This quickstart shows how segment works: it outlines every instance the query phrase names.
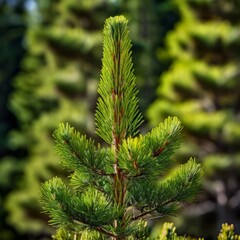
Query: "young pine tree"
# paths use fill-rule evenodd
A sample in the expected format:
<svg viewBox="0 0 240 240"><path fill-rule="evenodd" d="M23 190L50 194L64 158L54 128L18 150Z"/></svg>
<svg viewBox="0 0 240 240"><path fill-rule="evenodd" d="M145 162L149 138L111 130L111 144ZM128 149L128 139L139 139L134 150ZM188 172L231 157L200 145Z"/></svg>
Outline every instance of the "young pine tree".
<svg viewBox="0 0 240 240"><path fill-rule="evenodd" d="M102 72L98 90L99 95L96 114L96 132L109 146L105 147L95 144L93 140L86 138L68 124L61 124L54 134L56 149L61 160L61 164L71 171L69 184L64 183L62 179L55 177L42 185L42 204L45 211L50 215L50 223L60 228L54 238L61 239L148 239L150 233L147 220L161 217L168 214L172 214L179 210L182 204L191 200L198 191L202 174L201 167L191 159L185 164L174 170L170 174L166 174L173 162L171 157L179 145L182 127L177 117L169 118L145 135L138 135L138 128L142 121L142 116L138 109L138 101L130 49L131 45L127 25L127 20L122 16L108 18L105 23L103 44L104 44Z"/></svg>

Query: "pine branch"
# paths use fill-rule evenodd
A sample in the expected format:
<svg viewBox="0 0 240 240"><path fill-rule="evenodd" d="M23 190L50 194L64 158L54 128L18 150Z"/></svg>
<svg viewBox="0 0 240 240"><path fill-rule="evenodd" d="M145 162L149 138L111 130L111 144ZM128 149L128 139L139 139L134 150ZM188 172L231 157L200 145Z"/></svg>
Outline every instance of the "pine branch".
<svg viewBox="0 0 240 240"><path fill-rule="evenodd" d="M168 117L165 121L155 128L149 133L144 136L140 135L139 137L132 138L128 138L124 140L119 152L119 165L123 172L125 176L129 179L143 178L148 179L156 179L170 167L173 162L171 156L179 146L179 142L180 140L182 127L179 120L175 116L174 118Z"/></svg>
<svg viewBox="0 0 240 240"><path fill-rule="evenodd" d="M42 201L45 212L49 213L52 218L51 223L60 227L67 227L72 224L72 227L77 230L79 227L84 228L92 226L93 227L101 227L109 224L116 218L121 214L121 210L120 210L105 197L105 195L93 189L89 189L83 193L78 195L72 194L69 188L63 183L61 179L57 178L53 178L53 179L43 184L43 188Z"/></svg>
<svg viewBox="0 0 240 240"><path fill-rule="evenodd" d="M76 191L83 192L87 190L87 189L91 187L96 189L101 192L110 197L109 195L111 192L111 178L107 176L108 177L104 176L94 175L81 171L75 171L71 176L70 180L70 184Z"/></svg>
<svg viewBox="0 0 240 240"><path fill-rule="evenodd" d="M176 201L177 197L176 195L175 197L174 197L171 199L163 203L162 203L156 207L153 208L145 212L143 212L137 216L133 217L132 220L134 221L139 219L143 217L156 211L158 210L156 209L158 209L165 206L166 205L171 204L169 203L174 203ZM158 216L155 216L154 219L156 219L164 216L166 215L162 213L158 213ZM151 217L147 219L152 219L152 217ZM148 207L148 206L149 205L145 206ZM141 208L144 209L144 207Z"/></svg>
<svg viewBox="0 0 240 240"><path fill-rule="evenodd" d="M193 160L190 160L168 176L167 176L165 180L163 179L158 183L151 180L140 180L132 182L132 186L129 190L131 197L128 201L132 203L135 206L142 212L145 208L149 209L150 208L144 216L150 211L151 212L155 210L158 212L159 216L173 214L179 211L183 203L190 201L193 197L198 191L200 187L200 179L202 175L202 170L200 166L196 164Z"/></svg>
<svg viewBox="0 0 240 240"><path fill-rule="evenodd" d="M102 152L100 148L97 150L94 145L94 143L91 139L87 140L85 136L80 136L69 124L63 125L65 124L60 124L58 129L54 132L53 136L56 142L56 149L63 165L70 169L75 170L83 168L87 169L94 174L97 174L101 176L112 176L113 174L105 172L102 167L104 164L103 159L99 159L101 156L100 152Z"/></svg>
<svg viewBox="0 0 240 240"><path fill-rule="evenodd" d="M132 220L135 221L147 215L152 213L152 212L156 211L156 208L154 208L150 210L140 214L138 216L132 217Z"/></svg>
<svg viewBox="0 0 240 240"><path fill-rule="evenodd" d="M100 232L101 233L102 233L108 236L116 238L118 236L113 233L108 231L102 227L97 227L96 230Z"/></svg>

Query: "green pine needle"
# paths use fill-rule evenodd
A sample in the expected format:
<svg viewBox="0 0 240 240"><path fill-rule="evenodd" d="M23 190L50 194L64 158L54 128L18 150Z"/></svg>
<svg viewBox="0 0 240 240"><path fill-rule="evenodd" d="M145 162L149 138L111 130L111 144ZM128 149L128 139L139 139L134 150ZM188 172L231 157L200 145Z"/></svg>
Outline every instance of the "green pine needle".
<svg viewBox="0 0 240 240"><path fill-rule="evenodd" d="M59 227L64 227L62 228L70 227L74 230L77 230L91 228L96 229L97 227L101 227L107 224L111 224L113 220L117 218L121 213L119 209L111 203L111 201L106 198L104 194L96 190L97 189L90 188L83 193L79 194L72 193L69 188L65 185L61 179L56 177L43 184L42 189L42 197L41 201L45 212L49 214L51 218L50 223Z"/></svg>
<svg viewBox="0 0 240 240"><path fill-rule="evenodd" d="M53 136L56 143L55 148L60 158L61 162L63 166L71 170L78 170L86 172L91 172L94 176L95 174L102 175L110 175L112 167L113 162L111 150L102 148L99 146L95 147L93 139L88 140L84 134L83 136L72 127L68 124L60 124L58 129L54 132Z"/></svg>
<svg viewBox="0 0 240 240"><path fill-rule="evenodd" d="M157 179L165 171L172 165L173 161L171 157L179 146L181 137L181 133L182 127L179 120L175 117L168 117L164 122L159 124L159 126L155 128L149 133L144 136L140 135L139 137L133 138L128 138L124 140L120 150L119 164L121 168L128 177L134 178Z"/></svg>
<svg viewBox="0 0 240 240"><path fill-rule="evenodd" d="M181 208L182 204L193 199L200 187L202 172L201 166L192 159L168 175L168 170L173 164L172 156L180 144L182 127L178 118L170 117L150 132L145 135L136 136L139 126L142 122L142 116L138 109L138 100L130 48L131 44L126 20L122 15L106 19L104 30L104 40L103 67L98 91L99 95L96 113L97 134L111 146L107 148L95 145L94 141L83 136L68 124L60 124L58 129L53 134L56 144L56 150L60 158L62 165L71 171L69 187L59 178L54 178L42 185L42 203L44 211L50 215L50 223L62 229L56 234L56 239L60 239L64 236L70 239L141 239L149 239L150 231L147 225L148 219L161 217L165 215L174 214Z"/></svg>
<svg viewBox="0 0 240 240"><path fill-rule="evenodd" d="M98 100L96 114L96 118L97 134L104 139L107 143L112 144L113 142L113 134L122 138L136 135L138 131L137 129L142 122L142 116L138 109L138 101L135 81L135 77L133 73L133 67L131 55L131 44L127 25L128 21L122 16L108 18L106 21L103 33L103 57L102 64L103 64L101 77L98 90L100 96Z"/></svg>

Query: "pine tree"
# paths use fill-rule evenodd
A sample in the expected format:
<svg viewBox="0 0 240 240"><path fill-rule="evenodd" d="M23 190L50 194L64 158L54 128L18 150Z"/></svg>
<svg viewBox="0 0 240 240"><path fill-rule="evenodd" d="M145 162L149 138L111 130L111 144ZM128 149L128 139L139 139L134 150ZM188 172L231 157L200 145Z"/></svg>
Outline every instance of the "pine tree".
<svg viewBox="0 0 240 240"><path fill-rule="evenodd" d="M15 80L15 90L12 96L11 107L19 122L20 130L12 132L9 138L12 147L22 150L23 156L19 156L18 163L24 165L23 176L18 183L18 187L7 198L6 207L9 212L7 221L15 227L18 232L36 237L36 238L53 230L48 227L46 217L40 214L39 195L40 182L50 178L57 174L64 174L55 161L56 155L52 147L52 131L57 127L58 122L67 121L85 133L91 134L94 127L94 119L90 113L95 106L98 70L100 72L101 40L101 27L106 17L115 12L117 8L112 1L77 1L67 0L55 1L39 0L35 9L33 9L29 18L29 28L26 39L27 55L22 63L22 70Z"/></svg>
<svg viewBox="0 0 240 240"><path fill-rule="evenodd" d="M131 57L131 44L126 20L123 16L109 17L105 23L103 34L103 54L101 78L98 89L99 96L95 118L96 122L96 132L109 146L105 147L95 143L93 139L88 139L68 124L60 124L58 129L53 134L56 144L55 148L60 158L62 165L70 171L70 183L65 183L60 177L55 177L42 185L42 197L41 201L44 209L50 216L50 223L60 228L53 239L147 239L150 234L147 219L156 219L166 215L176 213L184 202L190 201L198 191L202 172L201 167L192 159L185 164L169 173L169 169L173 164L172 155L179 146L182 127L179 121L176 117L169 118L145 135L138 134L138 128L142 121L142 116L138 109L138 101Z"/></svg>
<svg viewBox="0 0 240 240"><path fill-rule="evenodd" d="M174 30L167 35L166 42L166 48L160 52L161 59L171 61L170 67L161 77L159 86L157 90L158 97L149 110L149 117L153 127L168 115L178 116L184 125L186 139L179 152L179 159L184 159L188 156L195 156L202 161L206 172L204 192L200 197L201 204L188 210L187 218L181 223L184 224L183 232L191 230L188 223L194 221L196 230L192 230L197 235L203 233L215 236L222 223L226 221L239 226L239 184L239 152L240 134L239 115L240 111L239 76L240 63L239 58L239 11L240 1L218 1L195 1L181 0L176 2L181 14L181 20L176 26ZM212 229L208 233L204 231L206 227Z"/></svg>

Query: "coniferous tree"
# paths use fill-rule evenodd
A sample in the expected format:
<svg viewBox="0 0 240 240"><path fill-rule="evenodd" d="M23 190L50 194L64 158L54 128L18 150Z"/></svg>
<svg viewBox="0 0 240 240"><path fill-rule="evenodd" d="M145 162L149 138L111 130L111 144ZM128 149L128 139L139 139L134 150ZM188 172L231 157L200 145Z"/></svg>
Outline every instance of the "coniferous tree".
<svg viewBox="0 0 240 240"><path fill-rule="evenodd" d="M54 239L147 239L150 235L146 220L158 218L174 213L180 209L182 203L190 201L198 191L202 172L200 165L191 159L185 164L169 173L169 169L173 164L172 155L179 146L182 126L177 118L169 118L145 135L138 135L138 128L142 121L142 116L138 109L138 101L131 57L131 45L127 25L127 20L122 16L108 18L104 26L102 71L98 91L99 95L95 117L96 123L96 132L110 147L102 147L100 144L96 145L92 139L88 139L68 124L61 124L54 134L56 144L55 148L61 160L61 164L71 172L69 185L60 178L56 177L44 183L42 187L42 202L44 210L50 215L52 225L56 225L59 229Z"/></svg>
<svg viewBox="0 0 240 240"><path fill-rule="evenodd" d="M239 76L240 72L239 49L240 45L239 36L239 11L240 1L199 1L181 0L176 2L181 14L181 20L176 26L174 30L167 35L166 42L166 49L160 51L160 56L163 61L167 60L171 62L169 69L161 77L159 86L157 90L158 97L149 110L149 118L153 126L169 115L177 116L181 119L185 129L186 137L178 158L185 158L190 155L195 156L203 162L206 173L204 194L200 196L201 204L188 210L187 218L181 223L185 225L183 232L191 230L188 223L195 222L193 232L198 235L203 232L208 235L215 236L221 225L225 221L234 223L238 231L239 221L239 164L240 160L239 156L240 130L239 119L240 107ZM209 232L204 231L208 227L212 226Z"/></svg>
<svg viewBox="0 0 240 240"><path fill-rule="evenodd" d="M27 55L22 64L22 70L15 81L15 89L11 103L11 107L19 122L20 130L10 133L10 144L17 149L22 149L24 156L17 161L24 164L23 177L19 181L17 189L10 194L6 202L6 207L9 212L8 221L20 232L37 237L52 230L47 226L47 219L40 214L39 195L40 182L51 177L56 174L62 172L57 165L55 153L52 147L51 133L57 126L58 122L67 121L91 136L94 125L93 117L90 113L95 104L98 71L100 71L101 41L101 27L106 17L117 9L112 1L97 0L91 1L77 1L67 0L55 1L39 0L29 19L29 28L26 39Z"/></svg>

